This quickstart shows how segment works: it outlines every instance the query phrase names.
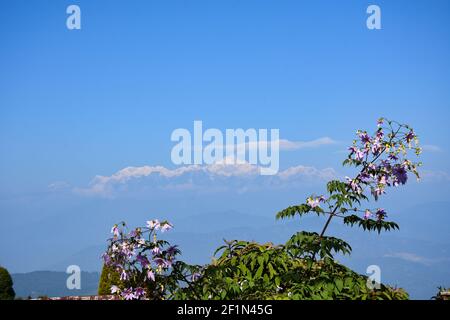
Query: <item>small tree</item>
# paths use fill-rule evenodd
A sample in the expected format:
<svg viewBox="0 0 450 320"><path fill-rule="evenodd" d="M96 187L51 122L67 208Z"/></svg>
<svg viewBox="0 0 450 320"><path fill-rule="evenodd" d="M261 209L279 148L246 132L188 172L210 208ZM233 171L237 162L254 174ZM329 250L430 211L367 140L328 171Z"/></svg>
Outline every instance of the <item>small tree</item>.
<svg viewBox="0 0 450 320"><path fill-rule="evenodd" d="M111 293L111 287L115 285L116 286L120 287L120 274L113 268L106 265L104 265L102 269L102 271L99 282L98 293L100 295L110 295Z"/></svg>
<svg viewBox="0 0 450 320"><path fill-rule="evenodd" d="M15 297L15 292L13 288L13 282L11 277L6 268L0 267L0 300L13 300Z"/></svg>
<svg viewBox="0 0 450 320"><path fill-rule="evenodd" d="M408 151L413 151L418 156L422 152L418 145L418 139L413 129L407 125L381 118L378 121L378 128L373 135L369 135L367 131L357 131L357 137L349 148L349 154L342 165L353 166L359 170L353 178L346 177L346 181L334 180L328 182L327 187L328 196L310 196L305 203L287 208L277 214L278 219L301 217L307 214L315 214L328 217L320 233L300 232L294 235L287 245L292 249L298 249L301 256L315 260L317 256L321 258L332 257L331 252L351 253L351 247L342 240L326 236L325 234L333 218L340 218L345 225L352 226L356 225L367 231L374 231L378 232L399 229L399 227L395 222L385 220L388 216L386 211L382 208L371 209L363 206L364 201L369 201L371 197L376 201L384 194L389 187L395 187L406 184L408 180L408 173L412 173L419 178L417 169L422 163L416 163L408 159Z"/></svg>
<svg viewBox="0 0 450 320"><path fill-rule="evenodd" d="M376 201L390 188L406 184L409 172L419 177L417 168L421 164L408 160L408 151L414 151L417 156L421 153L416 135L410 126L381 118L378 122L378 129L371 135L366 131L357 131L357 136L349 150L349 154L343 165L355 166L358 170L353 178L347 178L343 181L334 179L327 184L328 196L310 196L304 203L286 208L277 214L278 219L301 217L307 214L315 214L327 218L320 232L311 232L301 231L293 235L284 246L264 245L233 240L217 250L223 253L216 262L200 270L200 275L193 286L196 290L194 296L191 290L180 289L180 298L192 298L199 295L205 299L259 299L263 298L290 299L408 299L407 293L400 289L391 288L381 284L369 284L369 279L352 271L336 262L333 257L336 253L351 254L351 246L343 240L325 234L333 218L340 219L347 226L357 225L365 230L378 232L399 229L398 225L393 221L387 221L387 212L381 208L371 209L363 206L364 201L369 201L371 197Z"/></svg>

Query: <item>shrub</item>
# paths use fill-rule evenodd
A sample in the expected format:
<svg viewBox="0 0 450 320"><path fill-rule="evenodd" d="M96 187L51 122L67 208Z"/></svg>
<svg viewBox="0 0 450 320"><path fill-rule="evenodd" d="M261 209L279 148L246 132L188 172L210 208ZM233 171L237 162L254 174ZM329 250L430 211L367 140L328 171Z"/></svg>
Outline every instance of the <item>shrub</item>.
<svg viewBox="0 0 450 320"><path fill-rule="evenodd" d="M199 272L197 277L191 282L189 287L180 288L175 297L179 299L226 300L282 300L293 299L297 300L354 299L408 299L407 293L400 289L395 289L382 285L379 290L370 290L367 285L368 278L358 274L329 258L316 261L306 258L299 258L287 246L240 241L230 241L218 249L221 254L219 258Z"/></svg>
<svg viewBox="0 0 450 320"><path fill-rule="evenodd" d="M175 257L181 253L176 246L172 246L166 241L157 238L157 233L169 231L173 226L167 221L150 220L145 227L140 227L136 228L130 232L127 232L125 223L114 225L111 231L113 235L109 240L109 244L107 250L103 256L105 266L112 269L115 273L119 274L120 285L112 285L110 288L110 293L118 295L123 299L127 300L140 299L150 299L155 300L167 298L178 286L179 282L184 279L177 277L179 268ZM171 273L173 269L175 272Z"/></svg>
<svg viewBox="0 0 450 320"><path fill-rule="evenodd" d="M13 287L13 282L11 277L6 268L0 267L0 300L13 300L15 297L15 293Z"/></svg>
<svg viewBox="0 0 450 320"><path fill-rule="evenodd" d="M99 282L98 293L100 295L110 295L111 293L111 288L113 285L118 286L120 286L120 274L113 268L104 265L102 269L102 270Z"/></svg>

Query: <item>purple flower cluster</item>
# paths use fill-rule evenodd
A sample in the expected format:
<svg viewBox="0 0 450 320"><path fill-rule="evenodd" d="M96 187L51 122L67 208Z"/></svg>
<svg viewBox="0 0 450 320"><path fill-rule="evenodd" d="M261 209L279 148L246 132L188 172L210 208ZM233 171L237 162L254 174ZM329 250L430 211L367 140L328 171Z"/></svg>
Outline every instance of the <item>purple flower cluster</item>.
<svg viewBox="0 0 450 320"><path fill-rule="evenodd" d="M127 234L125 222L118 225L114 225L111 231L112 235L107 250L102 256L105 265L113 268L120 275L121 287L115 285L111 287L111 293L117 295L126 300L141 299L151 299L160 296L165 286L161 283L156 283L160 280L163 281L166 274L172 266L179 251L177 246L169 246L166 241L158 240L157 235L157 231L166 232L173 228L172 224L166 221L151 220L146 222L146 227L140 228L136 228Z"/></svg>
<svg viewBox="0 0 450 320"><path fill-rule="evenodd" d="M364 215L364 219L370 219L374 214L379 222L380 221L384 220L387 216L387 214L385 210L381 208L380 208L376 210L375 213L368 209L365 210Z"/></svg>
<svg viewBox="0 0 450 320"><path fill-rule="evenodd" d="M356 201L359 205L361 200L366 200L372 195L376 201L386 192L389 187L395 187L406 184L408 180L408 174L412 173L419 178L417 169L421 164L410 161L407 157L409 152L413 150L417 156L421 153L417 136L409 126L382 118L377 121L377 129L372 135L365 131L356 131L357 137L349 148L349 155L343 164L354 166L359 169L359 173L354 177L345 177L344 190L338 188L333 190L328 198L311 196L305 202L311 211L327 213L333 215L350 211L359 211L364 213L363 217L367 220L374 217L379 221L385 220L386 212L382 209L362 211L352 207ZM329 212L321 208L322 203L327 205ZM340 194L333 194L339 190Z"/></svg>
<svg viewBox="0 0 450 320"><path fill-rule="evenodd" d="M361 168L359 174L354 178L346 177L349 190L358 195L363 195L366 190L370 190L370 194L377 200L381 195L385 194L388 187L394 187L406 184L408 180L408 173L413 173L419 178L417 170L421 163L414 163L407 159L408 151L413 150L417 156L422 152L418 145L418 139L415 133L409 126L400 124L382 118L377 121L378 129L374 134L370 135L365 131L357 131L357 138L349 148L349 153L346 163ZM376 214L378 220L382 220L386 215L383 209L379 209ZM368 209L364 214L364 218L368 219L373 215Z"/></svg>

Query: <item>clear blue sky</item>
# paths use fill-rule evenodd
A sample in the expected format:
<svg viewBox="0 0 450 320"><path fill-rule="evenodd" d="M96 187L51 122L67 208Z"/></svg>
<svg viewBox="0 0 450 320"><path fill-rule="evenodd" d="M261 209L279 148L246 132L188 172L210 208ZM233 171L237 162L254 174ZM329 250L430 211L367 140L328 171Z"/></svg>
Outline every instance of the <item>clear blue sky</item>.
<svg viewBox="0 0 450 320"><path fill-rule="evenodd" d="M2 1L0 16L0 210L2 229L13 222L21 225L58 212L76 212L77 195L65 194L57 199L57 211L51 204L48 186L56 182L67 184L71 188L86 187L96 174L108 176L127 166L160 165L170 168L171 132L177 128L191 128L194 120L203 120L205 126L217 128L279 128L283 139L306 141L327 137L346 143L317 149L282 153L281 168L299 165L339 169L343 149L357 128L372 128L378 117L384 116L412 124L429 150L424 153L425 168L434 180L414 191L426 200L448 200L450 164L448 141L450 132L450 1L259 1L255 0L181 1L99 1L31 1ZM382 30L367 30L366 25L366 9L369 4L379 4L382 14ZM79 4L82 14L82 29L70 31L66 27L66 7L71 4ZM0 261L22 271L12 252L0 253ZM83 208L85 212L94 212L102 200L90 199Z"/></svg>

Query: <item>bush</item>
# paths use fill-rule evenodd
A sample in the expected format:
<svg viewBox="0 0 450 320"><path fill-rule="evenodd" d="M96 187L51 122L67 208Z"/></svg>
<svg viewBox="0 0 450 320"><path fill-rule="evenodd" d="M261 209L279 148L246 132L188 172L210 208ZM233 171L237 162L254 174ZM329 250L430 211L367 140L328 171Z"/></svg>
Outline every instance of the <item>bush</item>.
<svg viewBox="0 0 450 320"><path fill-rule="evenodd" d="M287 246L240 241L230 241L218 249L221 254L219 258L199 273L198 279L190 283L189 287L180 288L175 296L176 299L227 300L286 300L290 299L299 300L380 300L384 299L395 300L403 300L408 299L408 294L400 289L395 289L381 284L380 290L372 290L367 287L367 277L358 274L330 258L327 258L317 261L307 257L297 257L295 252Z"/></svg>
<svg viewBox="0 0 450 320"><path fill-rule="evenodd" d="M13 288L13 282L11 277L6 268L0 267L0 300L13 300L15 297L15 292Z"/></svg>

